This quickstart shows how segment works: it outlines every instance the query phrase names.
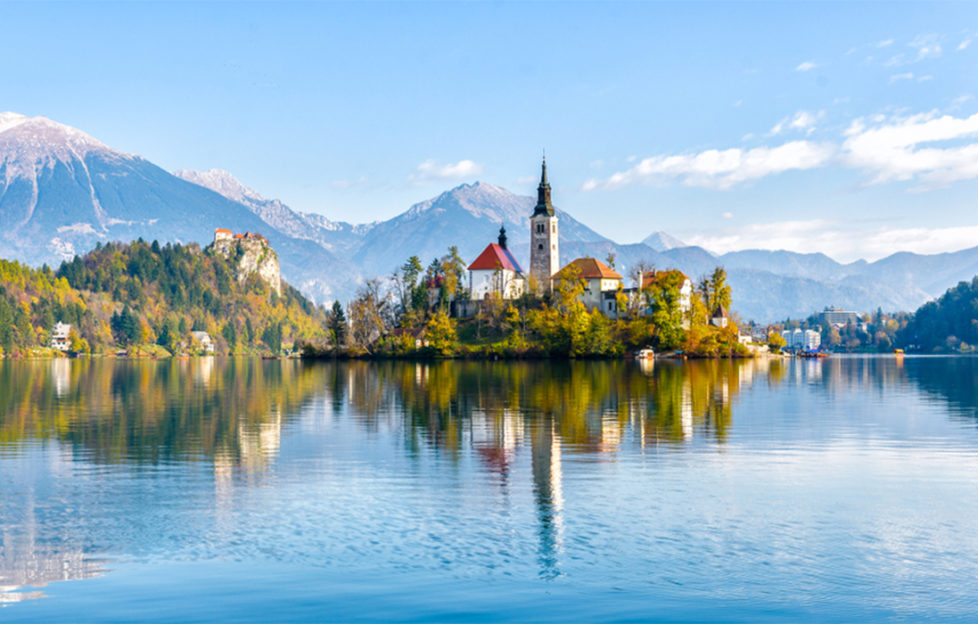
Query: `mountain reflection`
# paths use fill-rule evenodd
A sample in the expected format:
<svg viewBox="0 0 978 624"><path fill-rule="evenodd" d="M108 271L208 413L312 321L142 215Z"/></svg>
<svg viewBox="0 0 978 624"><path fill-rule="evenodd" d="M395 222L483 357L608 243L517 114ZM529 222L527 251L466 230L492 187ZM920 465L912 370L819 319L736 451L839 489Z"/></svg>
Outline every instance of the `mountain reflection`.
<svg viewBox="0 0 978 624"><path fill-rule="evenodd" d="M108 495L97 502L81 497L69 513L44 500L45 483L77 484L54 476L57 469L156 478L174 466L203 466L204 508L213 507L216 535L233 534L242 486L253 486L281 462L335 451L326 437L311 438L315 443L285 445L309 432L326 434L336 425L353 448L381 437L401 449L408 464L419 466L433 456L439 467L455 475L475 468L500 494L507 509L523 500L532 506L536 565L543 579L561 576L569 510L576 509L574 480L564 475L572 464L613 462L642 453L667 452L697 445L722 448L734 430L738 400L753 389L765 392L793 385L790 395L798 402L843 395L914 393L947 401L956 415L971 418L978 412L975 359L908 358L793 360L611 362L314 362L208 358L170 361L59 360L32 362L0 361L0 462L10 472L0 504L0 603L41 596L34 589L52 581L87 578L101 573L99 540L75 529L118 503ZM779 416L766 422L789 433L794 421ZM34 468L42 453L53 454L45 473ZM157 510L174 502L163 497L152 501ZM58 495L71 500L70 489Z"/></svg>

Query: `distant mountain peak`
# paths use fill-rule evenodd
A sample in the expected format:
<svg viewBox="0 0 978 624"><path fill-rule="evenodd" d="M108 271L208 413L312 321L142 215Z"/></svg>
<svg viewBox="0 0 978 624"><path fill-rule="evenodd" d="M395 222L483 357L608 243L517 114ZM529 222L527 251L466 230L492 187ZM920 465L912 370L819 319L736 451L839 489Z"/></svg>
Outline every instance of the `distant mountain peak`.
<svg viewBox="0 0 978 624"><path fill-rule="evenodd" d="M200 172L192 170L179 170L172 172L176 177L209 189L227 198L244 204L249 200L256 202L266 202L265 198L256 191L244 185L228 171L215 168L205 172Z"/></svg>
<svg viewBox="0 0 978 624"><path fill-rule="evenodd" d="M39 161L51 158L65 160L71 154L81 156L90 151L95 151L125 155L115 151L89 135L77 129L40 116L31 118L14 112L0 113L0 162L12 161L16 159Z"/></svg>
<svg viewBox="0 0 978 624"><path fill-rule="evenodd" d="M641 241L644 244L655 250L660 252L675 248L688 246L684 242L674 237L663 231L656 231Z"/></svg>

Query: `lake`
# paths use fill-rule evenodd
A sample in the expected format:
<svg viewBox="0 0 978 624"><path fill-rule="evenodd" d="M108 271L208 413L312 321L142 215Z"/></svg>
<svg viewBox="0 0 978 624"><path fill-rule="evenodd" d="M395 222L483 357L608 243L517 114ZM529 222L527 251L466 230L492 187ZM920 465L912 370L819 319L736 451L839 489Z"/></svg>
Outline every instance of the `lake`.
<svg viewBox="0 0 978 624"><path fill-rule="evenodd" d="M185 361L0 361L0 622L257 621L763 621L968 620L978 607L978 359L907 356L745 361L340 363L207 358Z"/></svg>

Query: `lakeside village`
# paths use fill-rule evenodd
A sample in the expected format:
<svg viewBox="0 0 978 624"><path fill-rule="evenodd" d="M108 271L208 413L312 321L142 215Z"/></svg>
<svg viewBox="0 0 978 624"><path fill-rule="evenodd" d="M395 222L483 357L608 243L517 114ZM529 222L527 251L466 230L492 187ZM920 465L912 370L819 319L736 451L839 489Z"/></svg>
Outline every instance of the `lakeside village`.
<svg viewBox="0 0 978 624"><path fill-rule="evenodd" d="M722 266L695 283L678 269L632 266L627 287L612 255L603 261L584 256L559 267L559 220L554 209L544 159L536 204L530 217L530 271L525 271L509 249L505 229L468 265L454 246L426 267L413 255L390 278L366 281L348 305L316 306L281 278L277 254L262 235L219 228L208 247L142 241L104 244L54 270L0 260L0 356L35 357L92 354L125 357L186 357L206 354L325 357L597 358L618 357L750 357L788 353L815 357L835 351L889 352L904 345L915 350L965 352L973 349L960 335L978 343L972 325L956 328L957 309L978 297L978 281L960 284L939 300L927 304L915 313L861 315L831 307L806 319L765 326L748 325L730 313L733 297Z"/></svg>

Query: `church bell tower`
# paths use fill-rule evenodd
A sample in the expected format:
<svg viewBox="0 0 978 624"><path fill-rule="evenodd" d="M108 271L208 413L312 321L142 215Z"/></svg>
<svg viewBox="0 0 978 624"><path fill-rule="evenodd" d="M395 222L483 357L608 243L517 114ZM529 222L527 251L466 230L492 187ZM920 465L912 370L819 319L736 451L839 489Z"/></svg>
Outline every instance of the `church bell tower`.
<svg viewBox="0 0 978 624"><path fill-rule="evenodd" d="M558 220L551 202L551 188L548 181L545 156L542 165L542 172L541 181L538 187L538 201L530 218L531 225L530 270L531 281L536 284L537 292L549 292L551 288L550 277L559 270Z"/></svg>

